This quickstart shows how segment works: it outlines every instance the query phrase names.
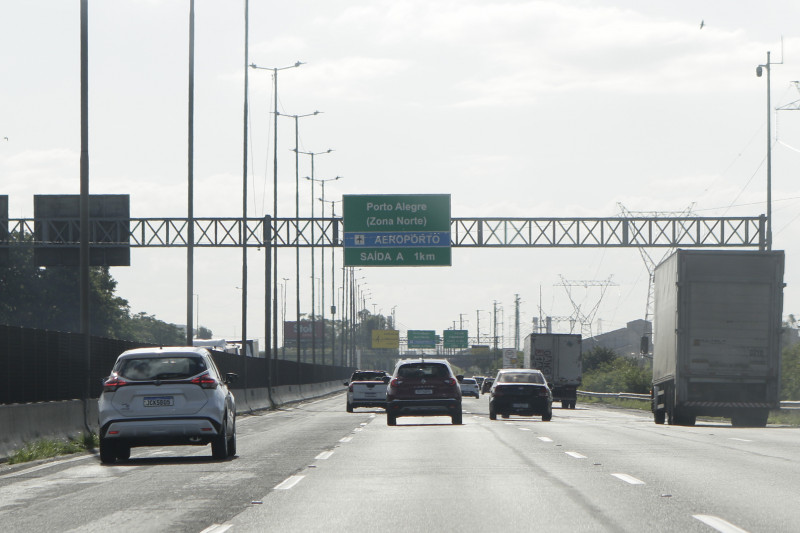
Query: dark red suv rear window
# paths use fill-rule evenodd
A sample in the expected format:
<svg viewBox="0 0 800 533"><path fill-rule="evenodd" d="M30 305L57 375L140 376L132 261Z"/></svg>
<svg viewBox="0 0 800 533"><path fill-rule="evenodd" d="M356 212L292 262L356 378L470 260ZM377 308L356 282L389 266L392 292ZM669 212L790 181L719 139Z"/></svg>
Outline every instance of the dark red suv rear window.
<svg viewBox="0 0 800 533"><path fill-rule="evenodd" d="M398 370L398 377L404 379L428 379L432 378L445 379L451 377L451 373L446 365L434 363L413 363L401 366Z"/></svg>

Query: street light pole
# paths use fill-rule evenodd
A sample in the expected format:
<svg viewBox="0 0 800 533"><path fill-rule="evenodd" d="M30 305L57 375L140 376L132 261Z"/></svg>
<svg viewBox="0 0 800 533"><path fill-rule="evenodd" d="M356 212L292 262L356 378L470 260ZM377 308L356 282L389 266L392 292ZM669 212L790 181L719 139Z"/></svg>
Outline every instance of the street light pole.
<svg viewBox="0 0 800 533"><path fill-rule="evenodd" d="M281 67L260 67L251 62L250 67L254 69L265 70L271 70L273 73L273 82L274 102L273 111L274 115L273 120L274 135L273 166L273 208L272 219L277 221L278 211L278 179L277 146L278 138L277 133L278 71L299 67L305 63L297 61L292 65ZM277 311L278 295L277 290L278 268L277 249L274 249L272 256L273 261L272 274L272 323L271 327L274 333L272 336L272 351L277 352Z"/></svg>
<svg viewBox="0 0 800 533"><path fill-rule="evenodd" d="M297 349L296 358L298 365L298 370L301 359L300 345L301 341L300 314L300 270L299 233L299 118L303 118L320 114L322 112L314 110L314 112L305 114L294 114L296 115L283 114L275 111L275 116L282 116L294 119L295 129L295 147L293 150L295 153L295 183L296 187L295 202L296 206L295 220L295 224L298 229L296 236L295 248L296 252L296 348Z"/></svg>
<svg viewBox="0 0 800 533"><path fill-rule="evenodd" d="M324 293L325 271L325 256L323 247L321 257L322 261L321 270L321 284L320 288L321 294L321 300L320 305L321 309L322 331L321 356L323 366L325 359L325 304ZM312 173L312 177L306 177L306 179L311 181L312 187L312 220L313 218L313 185L315 181L321 183L322 191L322 197L319 199L322 203L322 217L324 220L325 196L325 183L328 181L335 181L341 179L341 175L333 178L323 179L314 178ZM312 246L312 279L314 279L315 270L314 269L314 247ZM312 223L312 243L313 245L314 226ZM312 318L314 317L313 308L312 306ZM314 296L312 289L312 302ZM312 355L314 346L312 344Z"/></svg>
<svg viewBox="0 0 800 533"><path fill-rule="evenodd" d="M305 179L311 179L312 183L311 190L311 216L312 220L311 227L311 301L312 351L312 361L316 365L316 340L315 293L314 281L315 273L315 237L314 210L314 189L313 185L314 179L314 156L332 152L331 148L324 152L301 152L297 146L295 150L298 158L301 153L311 156L311 178L306 177ZM323 337L324 335L324 321L323 323ZM324 346L323 348L323 361L324 359Z"/></svg>
<svg viewBox="0 0 800 533"><path fill-rule="evenodd" d="M766 69L767 87L767 96L766 100L767 104L767 222L766 251L772 251L772 204L771 161L772 157L771 120L771 65L778 64L783 64L783 59L779 62L771 62L770 57L770 51L767 51L767 63L758 65L756 71L757 76L761 78L764 67Z"/></svg>
<svg viewBox="0 0 800 533"><path fill-rule="evenodd" d="M338 242L332 242L331 251L331 308L332 336L331 349L332 353L331 362L334 367L335 365L336 331L335 326L336 302L337 302L335 292L336 288L335 277L335 249ZM338 201L331 201L331 218L335 219L335 203ZM323 262L324 260L324 253L323 255Z"/></svg>

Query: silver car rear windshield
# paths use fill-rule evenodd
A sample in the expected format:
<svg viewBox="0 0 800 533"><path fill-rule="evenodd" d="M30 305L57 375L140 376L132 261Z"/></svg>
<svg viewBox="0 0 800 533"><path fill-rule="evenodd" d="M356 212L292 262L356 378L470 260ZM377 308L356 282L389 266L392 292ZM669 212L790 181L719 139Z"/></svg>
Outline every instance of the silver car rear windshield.
<svg viewBox="0 0 800 533"><path fill-rule="evenodd" d="M201 357L181 356L166 356L161 357L126 358L120 361L116 370L117 374L127 380L137 381L180 379L190 378L207 371L207 365Z"/></svg>
<svg viewBox="0 0 800 533"><path fill-rule="evenodd" d="M525 383L544 384L545 382L543 375L538 373L511 372L509 373L502 373L498 378L498 383Z"/></svg>

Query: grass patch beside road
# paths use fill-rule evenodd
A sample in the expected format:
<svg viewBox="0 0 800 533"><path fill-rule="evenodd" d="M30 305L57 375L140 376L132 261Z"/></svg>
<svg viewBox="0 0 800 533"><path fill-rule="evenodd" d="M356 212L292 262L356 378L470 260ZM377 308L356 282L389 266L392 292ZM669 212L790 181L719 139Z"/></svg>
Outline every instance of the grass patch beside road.
<svg viewBox="0 0 800 533"><path fill-rule="evenodd" d="M607 397L598 397L580 396L579 394L578 405L582 403L590 403L610 405L619 407L642 410L646 411L650 411L650 401L627 399L623 399Z"/></svg>
<svg viewBox="0 0 800 533"><path fill-rule="evenodd" d="M585 403L603 404L632 409L647 411L651 410L650 401L611 398L579 396L578 404ZM783 409L781 410L771 410L768 420L768 424L793 426L800 427L800 409ZM728 419L720 418L714 420L725 421L731 421ZM711 417L703 417L704 419Z"/></svg>
<svg viewBox="0 0 800 533"><path fill-rule="evenodd" d="M97 436L93 434L84 434L78 437L67 440L63 439L44 439L29 443L22 448L12 453L8 458L8 464L15 464L65 455L93 450L99 446L99 440Z"/></svg>

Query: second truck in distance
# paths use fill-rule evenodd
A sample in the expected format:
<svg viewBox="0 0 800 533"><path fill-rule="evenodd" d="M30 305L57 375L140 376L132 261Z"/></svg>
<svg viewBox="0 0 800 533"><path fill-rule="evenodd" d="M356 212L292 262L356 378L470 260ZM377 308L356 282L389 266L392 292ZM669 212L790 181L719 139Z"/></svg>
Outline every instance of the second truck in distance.
<svg viewBox="0 0 800 533"><path fill-rule="evenodd" d="M581 359L582 339L580 334L532 333L524 338L524 367L542 371L553 394L553 402L560 401L562 408L574 409L577 401L577 390L582 380L582 368Z"/></svg>

